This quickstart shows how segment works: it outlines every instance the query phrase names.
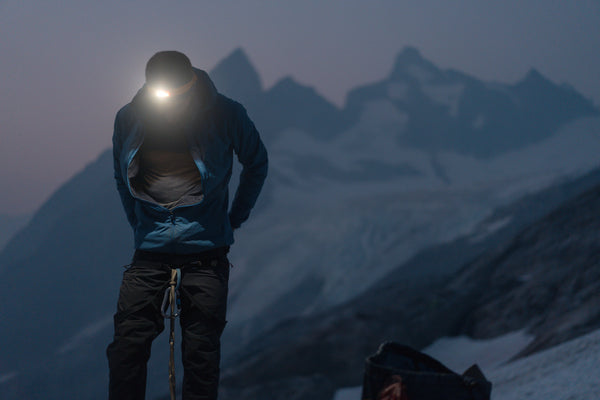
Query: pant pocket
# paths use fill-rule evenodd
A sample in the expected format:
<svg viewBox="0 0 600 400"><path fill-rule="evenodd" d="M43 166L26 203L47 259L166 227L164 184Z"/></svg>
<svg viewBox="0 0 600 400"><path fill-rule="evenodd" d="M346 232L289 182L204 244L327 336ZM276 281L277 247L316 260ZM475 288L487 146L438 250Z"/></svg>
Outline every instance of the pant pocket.
<svg viewBox="0 0 600 400"><path fill-rule="evenodd" d="M160 297L169 283L170 276L166 270L140 262L136 262L123 272L123 277L119 292L119 296L117 304L117 314L118 318L125 318L129 315L145 307L149 304L153 304L155 308L160 309Z"/></svg>
<svg viewBox="0 0 600 400"><path fill-rule="evenodd" d="M186 307L191 307L196 308L205 319L211 320L222 329L226 317L226 313L228 290L228 265L225 269L225 263L218 263L216 267L194 269L190 270L186 269L183 273L181 288L182 300L182 313L186 313Z"/></svg>

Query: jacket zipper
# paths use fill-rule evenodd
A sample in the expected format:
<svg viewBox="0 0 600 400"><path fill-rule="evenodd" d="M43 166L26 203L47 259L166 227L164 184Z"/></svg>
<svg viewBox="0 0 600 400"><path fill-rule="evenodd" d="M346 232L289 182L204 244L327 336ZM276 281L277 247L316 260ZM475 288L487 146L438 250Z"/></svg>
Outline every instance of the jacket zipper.
<svg viewBox="0 0 600 400"><path fill-rule="evenodd" d="M173 210L169 210L171 225L171 243L173 248L173 252L175 252L175 223L174 214Z"/></svg>

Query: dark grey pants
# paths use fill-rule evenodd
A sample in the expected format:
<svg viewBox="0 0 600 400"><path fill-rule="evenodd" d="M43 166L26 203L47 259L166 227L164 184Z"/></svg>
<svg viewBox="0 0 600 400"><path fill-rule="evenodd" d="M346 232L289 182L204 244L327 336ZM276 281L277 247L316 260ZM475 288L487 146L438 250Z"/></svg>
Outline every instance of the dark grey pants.
<svg viewBox="0 0 600 400"><path fill-rule="evenodd" d="M136 251L132 263L123 275L114 322L114 339L107 349L109 368L109 400L141 400L145 399L146 379L146 366L149 359L152 341L164 330L164 320L160 309L165 289L169 286L171 268L182 268L182 278L180 290L181 307L180 322L182 334L181 348L184 373L182 390L183 400L216 399L219 379L220 347L220 338L226 323L226 309L230 263L227 257L228 248L220 248L210 252L193 255L173 255Z"/></svg>

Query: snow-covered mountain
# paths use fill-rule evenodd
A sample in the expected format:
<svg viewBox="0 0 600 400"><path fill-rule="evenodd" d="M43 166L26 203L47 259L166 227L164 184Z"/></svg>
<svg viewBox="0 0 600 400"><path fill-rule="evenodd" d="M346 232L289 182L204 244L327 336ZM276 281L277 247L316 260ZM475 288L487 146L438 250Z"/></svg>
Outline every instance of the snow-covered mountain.
<svg viewBox="0 0 600 400"><path fill-rule="evenodd" d="M410 102L401 102L402 88L380 91L362 88L350 93L345 109L339 110L320 96L317 91L287 78L265 91L244 52L239 49L210 72L218 89L244 102L264 137L271 158L268 181L249 222L238 232L231 254L229 321L223 337L224 359L234 358L248 342L288 318L326 312L356 298L423 249L470 233L485 236L481 223L495 209L522 195L584 173L596 165L600 142L600 119L589 115L598 112L570 90L545 82L539 96L545 96L548 86L569 112L548 122L544 115L522 112L523 127L539 123L549 129L542 134L519 130L518 139L492 153L461 148L459 131L449 131L450 145L429 147L417 142L398 140L398 135L415 136L421 115L454 115L454 106L433 107L431 99L425 101L421 92L436 93L437 81L411 80ZM132 236L114 186L110 148L54 193L0 255L0 336L11 345L0 348L0 389L10 398L63 398L61 383L67 376L75 382L70 388L73 398L103 398L106 377L104 351L111 334L111 322L123 265L129 263L133 250ZM165 342L158 338L150 367L149 393L160 393L163 386ZM493 118L476 124L488 141L499 135L510 135L514 132ZM510 95L511 110L548 109L525 96ZM404 79L397 71L415 64L405 49L386 84ZM484 84L491 93L511 91L512 85ZM455 115L461 116L470 92L463 91ZM496 109L494 96L476 100L489 109ZM504 226L499 221L484 228L491 232Z"/></svg>
<svg viewBox="0 0 600 400"><path fill-rule="evenodd" d="M268 385L295 377L312 378L318 392L334 385L340 388L361 383L364 358L375 351L379 343L388 340L398 341L419 348L427 346L440 337L462 335L478 339L489 339L520 331L528 340L516 340L523 345L508 358L525 356L551 347L599 328L600 258L597 251L600 202L600 168L583 177L534 194L497 211L462 238L424 250L406 263L397 267L359 296L341 305L319 313L287 319L244 345L244 349L227 360L223 381L225 385L240 388L256 385Z"/></svg>
<svg viewBox="0 0 600 400"><path fill-rule="evenodd" d="M569 125L547 140L485 160L445 152L435 157L416 149L408 149L386 142L385 128L377 125L381 118L371 120L371 125L358 125L329 143L317 143L310 136L294 131L287 131L270 147L272 178L279 185L273 192L269 209L238 234L238 244L232 253L239 268L232 278L230 312L232 329L224 335L233 334L238 342L275 323L277 319L320 311L354 297L421 249L434 243L445 242L470 232L493 209L509 202L518 196L543 188L559 179L585 172L598 164L596 155L600 148L600 119L580 120ZM370 132L370 140L360 146L357 131ZM272 284L286 280L290 285ZM352 141L356 147L351 151Z"/></svg>
<svg viewBox="0 0 600 400"><path fill-rule="evenodd" d="M389 76L381 81L354 89L348 95L344 114L352 123L357 120L366 103L383 99L408 120L405 127L390 131L396 140L404 144L435 152L447 150L479 157L488 157L540 141L553 135L559 126L578 117L597 115L597 110L590 101L583 97L567 85L557 85L532 68L523 79L514 84L486 82L452 69L442 70L426 59L415 48L406 47L398 56Z"/></svg>

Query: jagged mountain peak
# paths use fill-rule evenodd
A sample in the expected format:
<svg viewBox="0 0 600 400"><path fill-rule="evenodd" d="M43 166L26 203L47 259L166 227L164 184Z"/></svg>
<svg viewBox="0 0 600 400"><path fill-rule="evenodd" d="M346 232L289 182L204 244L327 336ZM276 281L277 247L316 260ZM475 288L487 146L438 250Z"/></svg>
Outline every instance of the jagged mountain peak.
<svg viewBox="0 0 600 400"><path fill-rule="evenodd" d="M404 62L408 61L415 62L423 61L425 60L422 56L420 52L416 47L412 46L405 46L399 54L397 55L396 60L398 62Z"/></svg>
<svg viewBox="0 0 600 400"><path fill-rule="evenodd" d="M523 79L522 79L516 84L527 85L531 85L538 86L542 85L545 86L555 86L550 80L543 75L540 71L535 68L530 68Z"/></svg>
<svg viewBox="0 0 600 400"><path fill-rule="evenodd" d="M218 64L221 65L231 64L235 65L242 65L255 72L253 67L245 50L241 47L237 47L227 56Z"/></svg>
<svg viewBox="0 0 600 400"><path fill-rule="evenodd" d="M322 96L318 94L314 87L303 84L298 81L291 75L286 75L275 82L275 84L267 91L270 93L284 91L292 93L296 92L296 93L300 92L311 93L317 96L322 97Z"/></svg>
<svg viewBox="0 0 600 400"><path fill-rule="evenodd" d="M211 71L210 75L219 91L234 98L242 100L246 100L262 93L262 84L258 73L243 48L237 47L227 56L218 63Z"/></svg>
<svg viewBox="0 0 600 400"><path fill-rule="evenodd" d="M273 86L274 87L279 87L300 86L300 84L290 75L286 75L277 81Z"/></svg>
<svg viewBox="0 0 600 400"><path fill-rule="evenodd" d="M268 97L277 96L285 96L283 97L293 96L296 101L301 101L301 99L308 103L322 103L335 108L334 106L316 91L314 87L302 84L295 79L290 75L286 75L278 80L266 93ZM288 105L292 107L292 103Z"/></svg>
<svg viewBox="0 0 600 400"><path fill-rule="evenodd" d="M337 132L341 131L344 121L343 117L339 115L339 109L316 91L314 87L300 83L289 74L277 80L274 85L265 92L264 100L265 107L270 110L269 118L270 124L264 125L266 129L274 133L289 126L299 128L321 139L330 138Z"/></svg>
<svg viewBox="0 0 600 400"><path fill-rule="evenodd" d="M551 121L563 118L567 120L577 117L585 116L598 115L600 111L594 104L592 100L585 97L571 87L567 87L563 84L560 85L552 81L534 68L530 68L524 77L512 86L513 90L519 96L521 103L525 105L530 110L535 110L536 115L548 115ZM536 124L541 123L536 120Z"/></svg>
<svg viewBox="0 0 600 400"><path fill-rule="evenodd" d="M440 69L430 61L424 58L416 47L410 46L405 46L402 50L396 57L395 62L390 75L390 79L395 80L403 80L409 78L415 78L420 81L427 81L438 77L441 73Z"/></svg>

